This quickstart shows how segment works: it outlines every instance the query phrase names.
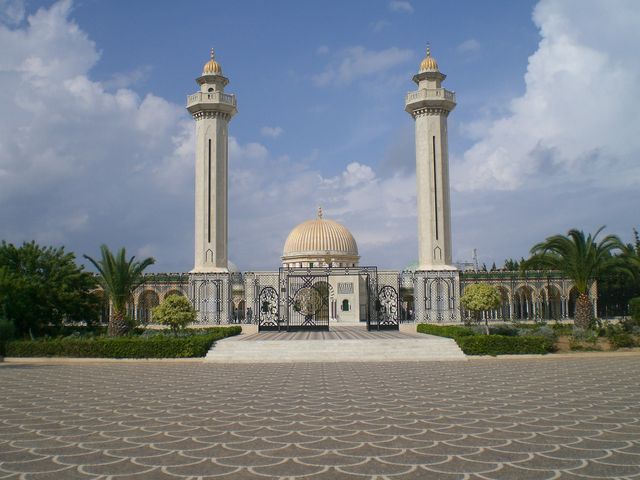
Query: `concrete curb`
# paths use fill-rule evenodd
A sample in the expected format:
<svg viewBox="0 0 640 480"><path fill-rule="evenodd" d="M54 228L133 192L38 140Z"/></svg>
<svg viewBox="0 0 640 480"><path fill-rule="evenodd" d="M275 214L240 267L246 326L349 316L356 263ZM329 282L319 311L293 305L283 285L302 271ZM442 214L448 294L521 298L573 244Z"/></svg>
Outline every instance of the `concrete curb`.
<svg viewBox="0 0 640 480"><path fill-rule="evenodd" d="M593 358L604 358L627 357L640 357L640 351L625 352L581 352L561 353L539 354L508 354L495 356L485 355L471 355L467 356L469 361L478 360L497 360L530 359L541 359L545 360L552 359L560 359Z"/></svg>
<svg viewBox="0 0 640 480"><path fill-rule="evenodd" d="M154 363L204 363L204 357L182 358L162 358L140 359L125 359L103 358L84 358L62 357L5 357L4 364L83 364L114 363L139 363L143 364Z"/></svg>

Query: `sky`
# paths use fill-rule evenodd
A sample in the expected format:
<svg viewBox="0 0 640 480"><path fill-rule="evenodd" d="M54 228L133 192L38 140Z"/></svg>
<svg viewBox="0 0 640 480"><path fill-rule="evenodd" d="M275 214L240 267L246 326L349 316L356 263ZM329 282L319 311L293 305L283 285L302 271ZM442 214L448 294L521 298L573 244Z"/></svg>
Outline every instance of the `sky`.
<svg viewBox="0 0 640 480"><path fill-rule="evenodd" d="M277 269L288 232L297 224L314 217L317 207L353 231L363 264L399 270L417 260L414 125L403 104L428 42L446 80L444 86L456 92L458 105L448 118L454 260L470 261L475 248L480 263L502 265L506 258L526 257L531 246L549 236L577 228L592 232L602 225L630 243L633 228L640 228L640 114L640 65L636 52L640 37L640 3L635 0L448 1L408 0L187 2L68 0L54 1L0 0L0 239L15 243L33 240L95 257L103 243L139 256L155 256L154 271L189 271L193 266L194 204L194 123L185 108L186 96L198 90L195 82L212 47L229 83L225 90L236 95L239 111L229 126L229 257L242 271Z"/></svg>

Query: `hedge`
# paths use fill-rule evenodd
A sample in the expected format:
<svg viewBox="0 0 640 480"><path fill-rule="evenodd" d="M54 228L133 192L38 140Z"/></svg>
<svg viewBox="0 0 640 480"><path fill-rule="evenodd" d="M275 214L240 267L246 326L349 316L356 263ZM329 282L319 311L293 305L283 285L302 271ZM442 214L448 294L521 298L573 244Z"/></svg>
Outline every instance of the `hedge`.
<svg viewBox="0 0 640 480"><path fill-rule="evenodd" d="M207 329L207 333L181 337L176 337L168 335L159 335L148 338L134 337L125 337L113 338L107 337L85 338L70 338L10 341L6 345L6 357L66 357L89 358L171 358L204 357L216 340L239 334L242 330L240 326L231 327L216 327Z"/></svg>
<svg viewBox="0 0 640 480"><path fill-rule="evenodd" d="M419 324L417 327L417 332L456 339L456 338L466 336L472 336L477 334L470 328L461 326L447 326L427 324Z"/></svg>
<svg viewBox="0 0 640 480"><path fill-rule="evenodd" d="M553 341L543 337L534 335L518 336L489 335L477 334L470 328L461 326L447 326L424 324L420 324L416 327L418 332L451 338L455 340L458 345L466 355L489 355L512 354L545 354L553 351L554 347Z"/></svg>
<svg viewBox="0 0 640 480"><path fill-rule="evenodd" d="M460 337L455 340L466 355L491 355L514 354L545 354L553 351L554 347L553 342L543 337L537 336L515 336L489 335L474 335L472 336Z"/></svg>

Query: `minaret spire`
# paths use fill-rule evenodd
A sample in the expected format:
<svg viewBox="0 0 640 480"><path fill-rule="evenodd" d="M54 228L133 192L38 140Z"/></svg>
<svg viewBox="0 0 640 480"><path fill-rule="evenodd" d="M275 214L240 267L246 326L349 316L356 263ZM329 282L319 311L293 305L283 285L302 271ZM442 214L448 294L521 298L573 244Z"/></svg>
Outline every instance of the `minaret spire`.
<svg viewBox="0 0 640 480"><path fill-rule="evenodd" d="M222 68L215 58L215 53L213 47L210 52L210 60L204 65L202 75L196 80L200 87L199 91L189 96L187 100L187 108L195 120L196 134L195 203L195 253L193 273L228 272L228 125L231 119L237 112L235 95L224 93L224 88L228 83L228 79L222 75Z"/></svg>
<svg viewBox="0 0 640 480"><path fill-rule="evenodd" d="M448 114L456 107L455 93L444 89L441 85L446 76L440 72L435 58L431 56L431 48L428 42L425 57L420 64L419 71L412 79L418 86L418 90L408 94L405 103L405 110L415 119L416 161L419 261L419 270L456 270L452 263L451 220L450 208L447 121Z"/></svg>

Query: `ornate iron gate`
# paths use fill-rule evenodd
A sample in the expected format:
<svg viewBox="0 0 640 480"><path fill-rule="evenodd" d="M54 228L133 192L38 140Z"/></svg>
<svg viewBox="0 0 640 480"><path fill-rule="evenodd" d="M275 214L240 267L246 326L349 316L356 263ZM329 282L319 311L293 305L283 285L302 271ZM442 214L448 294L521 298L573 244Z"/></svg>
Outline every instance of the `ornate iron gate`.
<svg viewBox="0 0 640 480"><path fill-rule="evenodd" d="M399 330L399 319L400 301L399 296L400 278L398 273L394 272L378 272L376 286L374 292L376 292L375 299L375 306L374 310L367 320L367 330Z"/></svg>
<svg viewBox="0 0 640 480"><path fill-rule="evenodd" d="M261 288L258 299L258 325L259 331L280 330L279 313L279 296L277 290L270 286Z"/></svg>
<svg viewBox="0 0 640 480"><path fill-rule="evenodd" d="M329 276L325 273L308 269L303 275L298 272L281 269L281 279L286 287L286 303L285 307L286 317L286 327L287 331L304 330L329 330Z"/></svg>
<svg viewBox="0 0 640 480"><path fill-rule="evenodd" d="M246 313L247 323L257 323L259 331L267 331L280 330L283 325L280 313L280 278L278 272L248 272L244 274L245 282L245 293L246 303L248 307Z"/></svg>

